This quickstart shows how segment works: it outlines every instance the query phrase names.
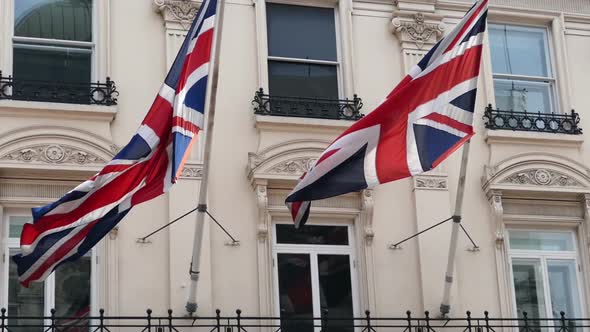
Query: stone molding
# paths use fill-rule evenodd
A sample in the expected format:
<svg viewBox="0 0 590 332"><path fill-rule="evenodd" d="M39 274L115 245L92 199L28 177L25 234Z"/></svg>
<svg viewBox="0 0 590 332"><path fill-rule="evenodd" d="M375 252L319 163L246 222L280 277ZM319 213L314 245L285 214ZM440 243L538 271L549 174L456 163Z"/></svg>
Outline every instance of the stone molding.
<svg viewBox="0 0 590 332"><path fill-rule="evenodd" d="M590 169L575 161L556 155L545 153L526 153L511 157L492 166L485 166L482 181L482 187L487 194L494 190L508 191L516 193L521 192L544 192L551 195L564 194L581 194L590 193Z"/></svg>
<svg viewBox="0 0 590 332"><path fill-rule="evenodd" d="M584 187L580 182L573 178L560 172L542 168L537 168L535 169L528 169L511 175L500 181L500 183L521 184L540 186L572 187Z"/></svg>
<svg viewBox="0 0 590 332"><path fill-rule="evenodd" d="M58 164L90 165L95 164L106 164L107 161L101 157L89 151L79 148L63 144L39 144L28 146L14 150L6 154L0 156L0 161L5 161L31 163Z"/></svg>
<svg viewBox="0 0 590 332"><path fill-rule="evenodd" d="M413 176L414 190L448 190L448 180L446 175L430 175L422 174L424 175Z"/></svg>
<svg viewBox="0 0 590 332"><path fill-rule="evenodd" d="M556 11L579 14L590 14L590 3L586 0L490 0L490 6L497 6L528 9L532 8L544 10ZM471 0L453 0L444 2L449 3L454 2L463 3L469 3L470 6L474 1Z"/></svg>
<svg viewBox="0 0 590 332"><path fill-rule="evenodd" d="M295 140L279 143L271 146L256 153L252 152L248 154L247 174L252 183L259 179L273 179L296 180L313 165L319 156L330 142L321 140L312 140Z"/></svg>
<svg viewBox="0 0 590 332"><path fill-rule="evenodd" d="M203 165L199 163L191 163L187 162L184 166L180 176L181 179L192 180L198 180L202 179Z"/></svg>
<svg viewBox="0 0 590 332"><path fill-rule="evenodd" d="M391 22L391 30L396 36L404 49L416 49L420 50L429 48L437 42L443 35L446 28L442 21L442 17L437 15L419 12L396 11Z"/></svg>
<svg viewBox="0 0 590 332"><path fill-rule="evenodd" d="M165 22L167 27L175 26L184 30L188 30L199 8L202 3L190 0L155 0L153 1L155 11L161 14Z"/></svg>

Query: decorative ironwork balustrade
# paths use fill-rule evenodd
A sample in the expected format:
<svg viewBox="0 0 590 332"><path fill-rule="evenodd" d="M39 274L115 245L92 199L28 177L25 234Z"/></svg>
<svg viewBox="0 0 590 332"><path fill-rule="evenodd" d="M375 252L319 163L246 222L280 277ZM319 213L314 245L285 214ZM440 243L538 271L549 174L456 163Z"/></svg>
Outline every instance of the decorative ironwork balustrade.
<svg viewBox="0 0 590 332"><path fill-rule="evenodd" d="M553 133L559 133L577 135L582 134L582 130L579 126L580 119L579 114L573 110L568 114L544 113L540 112L536 113L508 111L493 109L490 103L486 109L483 117L485 121L485 127L494 130L499 129L503 130L526 131L546 132Z"/></svg>
<svg viewBox="0 0 590 332"><path fill-rule="evenodd" d="M13 316L7 315L6 309L2 309L0 316L0 332L42 331L47 332L77 332L81 331L96 332L114 331L161 332L195 331L210 332L312 332L316 331L325 332L440 332L448 331L471 332L494 332L505 331L538 332L550 331L559 332L578 332L590 327L590 318L569 318L562 312L556 318L529 318L526 312L522 312L522 316L518 318L491 318L486 310L481 317L473 317L469 311L461 318L431 318L427 311L420 317L414 317L408 310L405 317L392 318L374 317L367 310L363 317L357 317L330 315L327 310L323 311L321 317L308 317L304 315L288 315L284 313L279 317L262 317L242 315L242 311L238 310L230 315L222 315L219 309L214 315L193 317L175 316L170 309L166 315L155 315L148 309L145 316L106 316L101 309L98 316L57 317L54 309L50 317L26 316Z"/></svg>
<svg viewBox="0 0 590 332"><path fill-rule="evenodd" d="M107 77L106 82L86 83L74 83L45 81L27 80L23 80L9 76L3 76L0 70L0 100L4 99L30 101L81 104L90 104L110 106L117 104L117 98L119 94L114 81Z"/></svg>
<svg viewBox="0 0 590 332"><path fill-rule="evenodd" d="M255 114L262 115L315 118L343 120L358 120L364 116L360 111L363 105L361 98L354 94L353 100L347 99L342 100L334 99L295 97L277 96L265 94L262 88L255 92L255 96L253 102Z"/></svg>

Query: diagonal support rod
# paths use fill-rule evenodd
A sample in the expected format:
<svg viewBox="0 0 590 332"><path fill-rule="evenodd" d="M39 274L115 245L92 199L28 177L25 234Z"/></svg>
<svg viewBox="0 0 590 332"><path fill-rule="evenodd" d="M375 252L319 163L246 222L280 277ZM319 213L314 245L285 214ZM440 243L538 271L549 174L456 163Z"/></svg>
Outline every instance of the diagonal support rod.
<svg viewBox="0 0 590 332"><path fill-rule="evenodd" d="M142 243L146 243L148 238L158 233L168 227L172 225L178 221L199 209L199 206L198 206L180 216L145 236L137 239L137 242ZM238 244L240 240L237 240L211 215L208 210L203 210L222 230L232 241L232 244Z"/></svg>
<svg viewBox="0 0 590 332"><path fill-rule="evenodd" d="M398 242L389 246L390 249L400 249L399 245L424 233L430 230L447 222L448 221L453 219L452 215L451 217L448 218L442 221L423 230L417 233Z"/></svg>

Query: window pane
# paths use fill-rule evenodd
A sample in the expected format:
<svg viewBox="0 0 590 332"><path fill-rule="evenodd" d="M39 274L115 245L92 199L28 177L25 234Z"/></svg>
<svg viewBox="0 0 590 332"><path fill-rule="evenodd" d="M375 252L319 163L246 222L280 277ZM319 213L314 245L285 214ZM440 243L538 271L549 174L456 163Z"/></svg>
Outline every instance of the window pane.
<svg viewBox="0 0 590 332"><path fill-rule="evenodd" d="M314 332L313 320L301 320L301 318L313 317L313 304L311 280L310 256L306 254L277 254L278 265L279 287L279 300L282 320L281 323L283 332Z"/></svg>
<svg viewBox="0 0 590 332"><path fill-rule="evenodd" d="M92 42L92 0L18 0L13 2L15 3L15 36L82 41Z"/></svg>
<svg viewBox="0 0 590 332"><path fill-rule="evenodd" d="M572 260L547 260L552 310L553 318L560 318L560 312L562 311L566 313L566 317L580 317L581 312L580 308L576 274L576 263Z"/></svg>
<svg viewBox="0 0 590 332"><path fill-rule="evenodd" d="M15 79L28 80L36 80L58 82L73 82L90 83L91 53L84 50L73 52L67 49L61 50L58 48L54 50L21 48L21 45L15 45L14 54L14 68L13 70Z"/></svg>
<svg viewBox="0 0 590 332"><path fill-rule="evenodd" d="M18 277L16 265L11 259L9 264L8 309L8 316L15 316L44 317L44 283L32 283L29 288L25 288L18 283ZM20 319L9 321L9 324L22 325L43 325L43 319ZM43 331L42 327L35 328L29 327L13 327L10 331L17 332Z"/></svg>
<svg viewBox="0 0 590 332"><path fill-rule="evenodd" d="M350 257L347 255L318 255L318 265L320 289L320 301L322 310L327 309L329 318L347 318L354 317L353 306L351 279ZM333 320L328 323L329 330L344 331L354 332L354 322L349 318L344 320Z"/></svg>
<svg viewBox="0 0 590 332"><path fill-rule="evenodd" d="M301 6L267 3L267 22L269 55L274 56L307 59L337 61L334 9L330 8L307 7Z"/></svg>
<svg viewBox="0 0 590 332"><path fill-rule="evenodd" d="M338 99L338 90L337 67L334 65L322 65L273 61L269 61L269 89L271 95L280 96L312 97L321 98Z"/></svg>
<svg viewBox="0 0 590 332"><path fill-rule="evenodd" d="M277 243L282 244L302 244L325 245L348 245L348 226L319 226L307 225L297 230L293 225L285 224L277 224L276 227L277 239Z"/></svg>
<svg viewBox="0 0 590 332"><path fill-rule="evenodd" d="M9 238L20 238L20 237L22 230L24 224L32 221L32 218L27 216L10 216L9 219Z"/></svg>
<svg viewBox="0 0 590 332"><path fill-rule="evenodd" d="M573 234L568 232L551 232L529 231L513 231L509 231L509 241L511 249L532 250L557 251L574 251L574 241Z"/></svg>
<svg viewBox="0 0 590 332"><path fill-rule="evenodd" d="M500 25L492 25L489 30L490 46L491 51L493 72L496 73L532 76L548 77L552 75L548 70L548 60L546 35L543 29L528 28Z"/></svg>
<svg viewBox="0 0 590 332"><path fill-rule="evenodd" d="M531 259L513 259L512 264L516 302L517 314L519 318L523 318L523 312L527 313L529 319L545 318L546 314L544 291L542 278L540 261ZM538 321L536 322L531 321L529 324L534 325L538 325Z"/></svg>
<svg viewBox="0 0 590 332"><path fill-rule="evenodd" d="M551 113L553 109L550 98L550 84L541 82L530 82L511 80L495 79L494 84L496 103L497 108L501 110L522 112L526 111L535 113L539 112L544 113Z"/></svg>
<svg viewBox="0 0 590 332"><path fill-rule="evenodd" d="M90 311L91 285L91 257L85 256L78 260L60 266L55 272L55 302L56 316L73 318L59 323L64 324L71 324L77 326L79 331L81 326L87 326L89 322L87 318Z"/></svg>

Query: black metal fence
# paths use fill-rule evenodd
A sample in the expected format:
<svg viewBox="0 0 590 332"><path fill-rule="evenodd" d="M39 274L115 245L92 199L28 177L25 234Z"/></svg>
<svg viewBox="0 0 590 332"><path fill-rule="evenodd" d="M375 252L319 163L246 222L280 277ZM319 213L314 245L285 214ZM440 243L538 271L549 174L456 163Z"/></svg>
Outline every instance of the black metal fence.
<svg viewBox="0 0 590 332"><path fill-rule="evenodd" d="M171 309L167 315L158 316L148 309L145 316L131 316L109 317L101 309L98 316L86 317L57 317L54 310L50 317L42 317L8 316L3 308L0 317L0 332L45 331L43 332L114 331L169 332L192 331L215 332L243 332L258 331L281 332L420 332L454 331L471 332L491 332L508 331L531 332L573 332L582 331L590 326L590 318L569 318L562 311L558 318L529 318L526 312L519 318L492 318L486 311L481 317L473 317L469 311L461 318L433 318L426 312L419 317L415 317L408 311L405 317L393 318L385 318L373 317L368 310L362 317L331 317L326 310L321 316L316 318L291 315L281 315L281 317L259 317L242 315L242 310L237 310L229 315L223 315L219 309L213 316L186 317L174 315Z"/></svg>
<svg viewBox="0 0 590 332"><path fill-rule="evenodd" d="M526 112L506 111L497 109L493 109L491 103L486 109L483 117L485 121L485 127L492 130L500 129L518 131L533 131L540 132L559 133L577 135L582 134L582 130L579 126L580 119L579 114L572 110L571 113L560 114L552 113L534 113Z"/></svg>
<svg viewBox="0 0 590 332"><path fill-rule="evenodd" d="M9 76L3 76L0 70L0 99L47 102L79 104L90 104L110 106L117 104L117 98L119 94L114 81L107 77L105 82L73 83L49 81L23 80Z"/></svg>
<svg viewBox="0 0 590 332"><path fill-rule="evenodd" d="M363 105L361 98L355 95L353 99L347 99L341 100L335 99L313 98L278 96L265 94L262 88L255 92L253 102L255 114L262 115L315 118L343 120L357 120L365 116L359 112Z"/></svg>

